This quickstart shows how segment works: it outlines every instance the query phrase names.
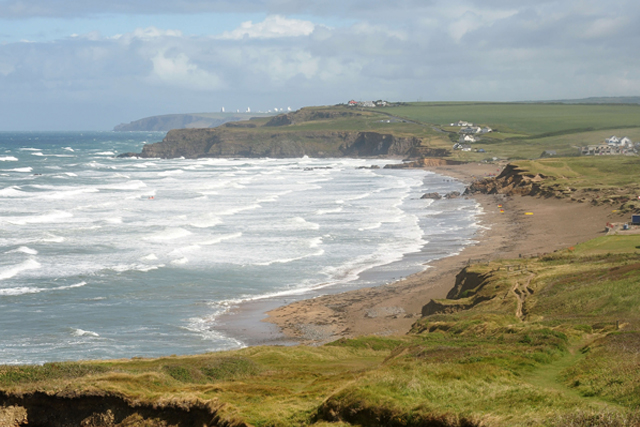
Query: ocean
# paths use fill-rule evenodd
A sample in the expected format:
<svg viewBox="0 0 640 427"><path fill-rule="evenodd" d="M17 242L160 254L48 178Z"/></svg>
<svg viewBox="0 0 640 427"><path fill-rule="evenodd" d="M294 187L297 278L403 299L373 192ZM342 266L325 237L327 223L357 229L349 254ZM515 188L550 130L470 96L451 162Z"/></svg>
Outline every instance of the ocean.
<svg viewBox="0 0 640 427"><path fill-rule="evenodd" d="M462 183L424 170L381 168L393 160L335 159L117 159L117 153L140 151L144 143L162 140L164 132L0 132L0 364L44 363L52 361L191 354L244 347L243 337L229 336L219 328L219 317L245 302L290 295L295 297L383 284L427 268L426 262L457 253L473 242L482 208L474 201L462 198L443 200L419 199L425 192L463 191Z"/></svg>

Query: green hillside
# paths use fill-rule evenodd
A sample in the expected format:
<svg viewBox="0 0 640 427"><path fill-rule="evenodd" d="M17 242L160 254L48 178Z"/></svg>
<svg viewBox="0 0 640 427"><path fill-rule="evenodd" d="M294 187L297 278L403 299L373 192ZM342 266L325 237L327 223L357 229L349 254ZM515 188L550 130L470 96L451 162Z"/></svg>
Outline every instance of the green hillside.
<svg viewBox="0 0 640 427"><path fill-rule="evenodd" d="M468 266L447 300L434 301L426 307L427 315L415 324L409 336L391 338L371 337L339 341L320 347L254 347L241 350L186 357L46 364L42 366L0 367L0 402L24 406L36 419L40 411L47 410L53 427L56 412L71 417L64 410L72 401L79 426L82 417L111 420L112 425L193 425L198 414L213 421L207 425L302 426L631 426L640 422L640 373L638 369L640 346L640 236L609 236L540 258L508 260ZM83 412L84 399L94 402L91 410Z"/></svg>

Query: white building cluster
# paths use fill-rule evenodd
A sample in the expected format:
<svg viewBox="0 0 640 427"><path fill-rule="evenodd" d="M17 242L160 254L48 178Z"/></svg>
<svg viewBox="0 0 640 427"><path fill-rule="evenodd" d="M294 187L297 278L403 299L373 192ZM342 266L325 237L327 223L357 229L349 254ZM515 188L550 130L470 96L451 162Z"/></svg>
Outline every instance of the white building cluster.
<svg viewBox="0 0 640 427"><path fill-rule="evenodd" d="M612 136L605 139L604 143L580 147L580 151L582 155L637 155L638 149L640 147L640 143L633 143L631 139L627 137L619 138L616 136Z"/></svg>

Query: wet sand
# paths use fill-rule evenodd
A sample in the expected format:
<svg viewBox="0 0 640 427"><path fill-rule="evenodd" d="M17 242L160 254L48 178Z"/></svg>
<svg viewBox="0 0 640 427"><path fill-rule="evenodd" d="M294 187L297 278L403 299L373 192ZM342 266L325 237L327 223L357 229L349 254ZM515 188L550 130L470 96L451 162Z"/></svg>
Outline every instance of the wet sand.
<svg viewBox="0 0 640 427"><path fill-rule="evenodd" d="M221 319L220 330L250 345L267 344L320 344L344 337L405 334L421 315L422 307L433 298L443 298L454 285L456 275L470 262L482 262L503 258L514 258L552 252L605 234L605 223L622 220L607 207L599 207L556 199L548 199L525 196L477 195L475 199L483 206L484 214L480 219L484 229L476 236L477 244L466 248L459 254L431 262L427 270L386 285L326 295L305 295L308 299L295 301L279 299L265 300L244 304ZM466 183L499 172L500 166L493 164L466 164L462 165L432 167L428 169L440 174L458 179Z"/></svg>

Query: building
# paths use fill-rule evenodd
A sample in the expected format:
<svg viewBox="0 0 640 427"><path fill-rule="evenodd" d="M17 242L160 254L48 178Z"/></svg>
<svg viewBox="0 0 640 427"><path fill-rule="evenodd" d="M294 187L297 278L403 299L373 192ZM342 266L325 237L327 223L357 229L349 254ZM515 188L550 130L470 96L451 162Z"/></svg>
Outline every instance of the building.
<svg viewBox="0 0 640 427"><path fill-rule="evenodd" d="M481 128L479 127L469 126L461 129L460 132L462 134L472 135L473 134L477 134L481 132Z"/></svg>
<svg viewBox="0 0 640 427"><path fill-rule="evenodd" d="M478 141L478 140L475 136L471 135L460 135L459 139L459 143L473 143Z"/></svg>
<svg viewBox="0 0 640 427"><path fill-rule="evenodd" d="M633 154L634 150L629 150L620 146L612 145L605 143L600 144L584 146L580 148L581 155L596 155L594 156L603 155L616 155Z"/></svg>
<svg viewBox="0 0 640 427"><path fill-rule="evenodd" d="M544 150L540 156L542 158L548 157L552 157L557 156L557 152L554 150Z"/></svg>
<svg viewBox="0 0 640 427"><path fill-rule="evenodd" d="M455 123L451 123L450 126L455 127L470 127L474 126L473 123L472 123L465 121L459 120L461 121L459 121Z"/></svg>
<svg viewBox="0 0 640 427"><path fill-rule="evenodd" d="M619 146L620 144L620 139L614 135L610 137L605 140L606 144L613 146Z"/></svg>

